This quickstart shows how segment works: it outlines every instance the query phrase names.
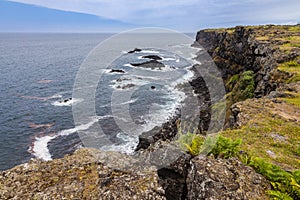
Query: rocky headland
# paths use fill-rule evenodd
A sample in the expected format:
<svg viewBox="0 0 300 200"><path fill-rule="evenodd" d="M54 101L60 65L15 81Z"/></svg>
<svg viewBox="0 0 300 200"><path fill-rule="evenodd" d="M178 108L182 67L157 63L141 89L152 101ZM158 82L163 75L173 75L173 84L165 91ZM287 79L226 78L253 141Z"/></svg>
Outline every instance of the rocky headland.
<svg viewBox="0 0 300 200"><path fill-rule="evenodd" d="M182 152L174 162L162 167L151 166L152 157L146 157L149 153L162 150L168 145L177 142L172 140L177 133L177 127L178 119L176 118L149 133L141 135L137 154L142 155L150 162L145 165L138 163L133 157L115 152L103 152L93 149L79 149L71 155L67 155L63 158L50 161L44 161L36 159L0 173L0 199L173 199L270 199L283 195L287 199L297 199L300 195L300 90L300 26L280 26L268 25L264 26L238 27L226 29L206 29L198 32L194 46L201 46L205 48L221 72L226 89L226 122L220 135L233 140L242 139L238 154L228 159L223 154L203 155L192 155L188 152ZM205 103L200 115L201 127L198 128L204 132L210 116L211 110L208 93L201 77L190 82L196 94L200 96ZM201 50L197 59L202 59ZM139 52L138 48L129 53ZM153 58L154 62L160 67L157 60Z"/></svg>

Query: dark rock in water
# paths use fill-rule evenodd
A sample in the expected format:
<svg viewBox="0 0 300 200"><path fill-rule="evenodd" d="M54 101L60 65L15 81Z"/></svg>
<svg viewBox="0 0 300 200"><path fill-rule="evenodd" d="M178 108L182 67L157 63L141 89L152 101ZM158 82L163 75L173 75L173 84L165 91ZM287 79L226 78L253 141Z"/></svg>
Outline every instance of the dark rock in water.
<svg viewBox="0 0 300 200"><path fill-rule="evenodd" d="M129 55L130 53L141 52L142 50L143 49L136 48L134 50L128 51Z"/></svg>
<svg viewBox="0 0 300 200"><path fill-rule="evenodd" d="M266 195L265 190L269 188L270 190L270 186L266 179L261 175L256 173L252 168L244 165L237 159L231 159L227 160L210 158L201 155L196 157L191 160L186 182L188 194L186 199L192 200L197 199L268 199Z"/></svg>
<svg viewBox="0 0 300 200"><path fill-rule="evenodd" d="M125 73L125 71L120 69L113 69L108 73Z"/></svg>
<svg viewBox="0 0 300 200"><path fill-rule="evenodd" d="M154 86L149 87L153 90L157 88Z"/></svg>
<svg viewBox="0 0 300 200"><path fill-rule="evenodd" d="M127 89L131 88L135 86L134 84L130 83L131 84L127 84L122 86L117 86L118 89Z"/></svg>
<svg viewBox="0 0 300 200"><path fill-rule="evenodd" d="M162 58L160 56L156 55L148 55L141 57L144 58L155 60L162 60Z"/></svg>
<svg viewBox="0 0 300 200"><path fill-rule="evenodd" d="M154 69L158 69L160 70L166 66L162 63L155 60L150 60L150 61L139 63L131 63L132 66L136 67L147 68Z"/></svg>
<svg viewBox="0 0 300 200"><path fill-rule="evenodd" d="M115 81L118 82L119 82L131 80L130 78L119 78Z"/></svg>
<svg viewBox="0 0 300 200"><path fill-rule="evenodd" d="M152 144L153 144L159 140L166 140L174 138L177 133L177 130L178 116L175 116L174 118L165 123L160 127L158 126L147 132L143 132L140 136L139 134L139 142L136 148L136 152L137 151L141 149L146 149Z"/></svg>
<svg viewBox="0 0 300 200"><path fill-rule="evenodd" d="M59 103L66 103L72 100L72 98L67 98L69 99L60 100Z"/></svg>

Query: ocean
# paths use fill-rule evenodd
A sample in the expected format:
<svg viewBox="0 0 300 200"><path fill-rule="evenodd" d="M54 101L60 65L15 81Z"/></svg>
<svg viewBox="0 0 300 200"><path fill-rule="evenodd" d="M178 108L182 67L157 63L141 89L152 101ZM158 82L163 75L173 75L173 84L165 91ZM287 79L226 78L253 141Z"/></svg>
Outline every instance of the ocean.
<svg viewBox="0 0 300 200"><path fill-rule="evenodd" d="M103 131L111 143L103 148L129 153L133 151L138 141L137 132L131 135L121 130L114 117L114 113L122 112L123 105L129 107L130 119L145 131L161 124L171 117L176 114L180 102L185 98L183 93L176 88L176 84L190 79L192 75L188 68L191 64L174 54L160 49L150 48L144 48L140 51L128 54L125 49L120 53L120 57L111 64L101 76L95 94L95 105L96 117L90 119L84 124L76 126L73 119L72 106L81 104L85 99L72 97L76 76L80 67L90 52L102 41L108 38L113 34L98 34L14 33L1 33L0 38L0 136L0 170L8 169L19 164L27 162L32 158L37 158L48 160L61 157L85 145L82 141L78 131L88 134L94 130L94 124L100 125ZM150 69L136 67L131 64L151 61L146 55L158 55L165 66L163 69ZM155 73L180 74L179 78L173 82L155 84ZM130 98L118 99L113 105L112 96L115 91L129 91L132 90ZM127 123L126 116L118 118Z"/></svg>

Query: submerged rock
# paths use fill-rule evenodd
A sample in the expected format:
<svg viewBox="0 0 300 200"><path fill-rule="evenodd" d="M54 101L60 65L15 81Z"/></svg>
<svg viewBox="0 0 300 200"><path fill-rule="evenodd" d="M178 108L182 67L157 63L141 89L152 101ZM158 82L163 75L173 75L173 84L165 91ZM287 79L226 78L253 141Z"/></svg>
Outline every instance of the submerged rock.
<svg viewBox="0 0 300 200"><path fill-rule="evenodd" d="M120 86L120 85L115 88L119 89L123 89L121 90L128 89L135 87L135 84L130 83L122 86Z"/></svg>

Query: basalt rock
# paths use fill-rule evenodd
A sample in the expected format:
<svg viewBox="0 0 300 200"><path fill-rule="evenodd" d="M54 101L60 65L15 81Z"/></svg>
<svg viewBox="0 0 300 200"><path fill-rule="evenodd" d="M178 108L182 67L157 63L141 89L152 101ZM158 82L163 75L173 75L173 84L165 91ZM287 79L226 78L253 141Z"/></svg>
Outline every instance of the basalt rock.
<svg viewBox="0 0 300 200"><path fill-rule="evenodd" d="M132 53L141 52L142 50L143 49L136 48L133 50L128 51L128 54Z"/></svg>
<svg viewBox="0 0 300 200"><path fill-rule="evenodd" d="M125 71L120 69L111 69L109 73L125 73Z"/></svg>
<svg viewBox="0 0 300 200"><path fill-rule="evenodd" d="M148 55L141 57L144 58L155 60L162 60L162 58L160 56L156 55Z"/></svg>
<svg viewBox="0 0 300 200"><path fill-rule="evenodd" d="M164 190L159 183L159 178L155 169L150 167L143 166L135 164L135 160L124 154L113 152L102 152L92 149L80 149L72 155L65 156L64 158L47 162L39 160L33 160L26 164L21 165L9 170L0 173L0 199L104 199L122 199L126 200L131 199L166 199Z"/></svg>
<svg viewBox="0 0 300 200"><path fill-rule="evenodd" d="M223 160L221 159L216 159L203 156L198 156L191 160L190 165L190 169L188 172L186 184L187 184L187 200L206 199L216 200L223 199L234 199L238 200L247 199L268 199L265 193L265 189L270 189L270 185L265 178L258 174L251 168L247 166L244 166L241 162L236 159Z"/></svg>
<svg viewBox="0 0 300 200"><path fill-rule="evenodd" d="M131 65L135 67L139 67L149 69L158 69L160 70L166 66L163 63L159 62L156 60L150 60L150 61L139 63L131 63Z"/></svg>
<svg viewBox="0 0 300 200"><path fill-rule="evenodd" d="M210 158L199 156L191 159L191 156L181 151L173 145L167 142L158 142L148 148L148 149L138 152L139 156L130 156L116 152L104 152L93 149L79 149L72 155L68 155L63 158L47 162L34 159L27 163L6 171L0 172L0 199L110 199L143 199L148 200L152 199L171 200L189 199L193 200L198 199L267 199L263 190L270 189L264 178L254 172L252 168L245 166L235 159L227 160Z"/></svg>

